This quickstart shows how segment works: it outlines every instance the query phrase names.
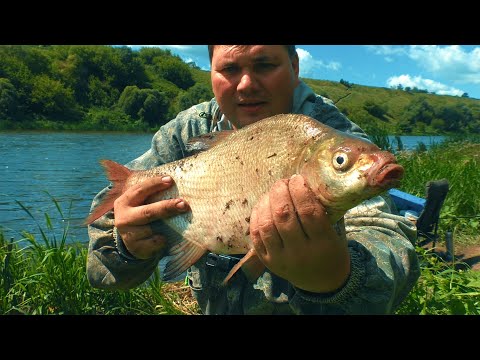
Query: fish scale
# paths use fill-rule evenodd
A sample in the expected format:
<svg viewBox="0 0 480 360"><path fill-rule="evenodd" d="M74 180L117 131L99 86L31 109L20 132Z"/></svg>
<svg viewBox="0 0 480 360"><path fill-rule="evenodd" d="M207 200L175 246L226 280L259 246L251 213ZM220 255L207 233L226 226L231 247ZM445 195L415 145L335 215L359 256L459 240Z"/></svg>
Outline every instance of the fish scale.
<svg viewBox="0 0 480 360"><path fill-rule="evenodd" d="M167 263L164 280L178 276L208 251L220 254L246 254L250 257L255 255L249 235L249 219L253 207L263 194L267 193L277 180L290 178L294 173L303 175L317 197L325 207L332 223L340 219L348 209L371 197L396 185L403 174L403 168L395 163L394 156L364 139L338 131L307 116L292 114L282 114L264 119L226 135L221 132L211 134L207 137L191 140L203 142L202 147L207 150L177 161L142 171L131 171L113 162L104 163L108 173L130 172L123 180L113 179L116 198L128 188L153 176L171 175L175 183L170 189L149 198L147 202L181 197L189 204L191 211L162 221L161 232L167 235L171 261ZM113 207L113 200L110 205L105 204L87 218L88 224ZM240 264L247 260L247 255Z"/></svg>

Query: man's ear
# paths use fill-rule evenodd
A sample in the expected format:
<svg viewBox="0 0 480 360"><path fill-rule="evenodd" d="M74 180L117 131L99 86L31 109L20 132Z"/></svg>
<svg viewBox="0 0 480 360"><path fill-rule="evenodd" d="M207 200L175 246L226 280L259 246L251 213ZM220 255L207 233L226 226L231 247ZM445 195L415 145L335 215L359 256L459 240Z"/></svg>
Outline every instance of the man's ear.
<svg viewBox="0 0 480 360"><path fill-rule="evenodd" d="M292 58L291 63L292 61L292 66L297 79L299 78L299 58L297 53L295 51L295 55Z"/></svg>

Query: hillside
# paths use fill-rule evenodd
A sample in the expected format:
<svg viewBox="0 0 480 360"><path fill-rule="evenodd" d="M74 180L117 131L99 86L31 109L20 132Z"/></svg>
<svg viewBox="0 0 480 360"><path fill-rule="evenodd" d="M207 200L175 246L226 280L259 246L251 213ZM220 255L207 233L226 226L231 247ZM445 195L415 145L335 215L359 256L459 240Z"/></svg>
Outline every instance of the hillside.
<svg viewBox="0 0 480 360"><path fill-rule="evenodd" d="M23 46L5 45L0 47L0 130L13 129L92 130L154 131L181 111L195 104L213 98L209 72L200 70L194 63L186 63L169 51L156 48L144 48L135 52L131 48L96 45L77 45ZM480 100L460 97L435 95L416 89L410 91L364 86L342 80L338 82L325 80L303 79L317 93L331 99L341 111L367 131L401 135L413 134L418 135L480 133Z"/></svg>
<svg viewBox="0 0 480 360"><path fill-rule="evenodd" d="M390 134L404 135L408 134L423 135L453 133L480 133L480 100L451 96L409 92L401 90L378 87L372 87L353 84L350 88L338 82L322 80L303 79L315 92L332 100L337 107L353 121L365 128L376 128L383 129Z"/></svg>

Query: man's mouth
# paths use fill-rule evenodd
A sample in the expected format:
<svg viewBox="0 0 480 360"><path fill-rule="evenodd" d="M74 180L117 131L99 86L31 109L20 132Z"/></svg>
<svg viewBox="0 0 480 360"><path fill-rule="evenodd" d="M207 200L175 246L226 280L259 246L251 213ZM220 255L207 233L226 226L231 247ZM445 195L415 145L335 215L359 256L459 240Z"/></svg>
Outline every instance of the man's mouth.
<svg viewBox="0 0 480 360"><path fill-rule="evenodd" d="M243 107L244 105L245 107L252 106L259 106L265 103L265 102L258 101L256 102L244 102L238 103L238 105Z"/></svg>

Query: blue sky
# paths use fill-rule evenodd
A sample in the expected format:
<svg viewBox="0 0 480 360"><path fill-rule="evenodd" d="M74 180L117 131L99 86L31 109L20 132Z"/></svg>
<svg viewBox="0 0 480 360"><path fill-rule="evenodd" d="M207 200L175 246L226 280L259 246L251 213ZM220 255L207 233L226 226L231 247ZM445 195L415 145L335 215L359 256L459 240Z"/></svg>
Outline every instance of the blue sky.
<svg viewBox="0 0 480 360"><path fill-rule="evenodd" d="M363 85L389 88L400 83L405 87L424 89L440 95L449 95L460 96L465 92L472 98L480 99L480 45L296 45L300 60L300 77L337 81L343 79L351 83ZM206 45L129 45L133 48L137 49L142 46L155 46L165 49L169 49L186 61L193 61L204 70L210 70L207 49Z"/></svg>

